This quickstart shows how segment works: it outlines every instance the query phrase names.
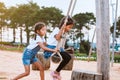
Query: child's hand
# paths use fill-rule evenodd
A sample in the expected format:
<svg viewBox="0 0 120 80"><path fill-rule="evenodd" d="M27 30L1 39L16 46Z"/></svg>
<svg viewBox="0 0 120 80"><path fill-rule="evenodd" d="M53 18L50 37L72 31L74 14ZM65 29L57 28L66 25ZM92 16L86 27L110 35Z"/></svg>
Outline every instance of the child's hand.
<svg viewBox="0 0 120 80"><path fill-rule="evenodd" d="M56 47L54 52L57 53L59 51L58 47L57 49Z"/></svg>
<svg viewBox="0 0 120 80"><path fill-rule="evenodd" d="M42 43L46 46L48 44L45 42Z"/></svg>

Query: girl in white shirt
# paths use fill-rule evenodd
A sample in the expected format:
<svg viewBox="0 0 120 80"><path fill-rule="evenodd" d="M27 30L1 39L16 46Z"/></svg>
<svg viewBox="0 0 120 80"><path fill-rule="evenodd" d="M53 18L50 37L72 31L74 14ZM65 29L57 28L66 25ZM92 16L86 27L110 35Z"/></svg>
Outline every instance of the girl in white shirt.
<svg viewBox="0 0 120 80"><path fill-rule="evenodd" d="M36 34L36 36L34 40L27 46L23 53L23 55L22 59L25 71L25 72L19 75L12 79L10 80L17 80L21 78L29 75L30 71L30 64L33 64L37 66L40 72L40 77L41 79L39 80L44 80L44 69L42 65L38 60L36 56L35 56L40 49L41 47L44 51L45 50L52 52L56 52L57 50L56 49L52 49L45 47L44 43L45 41L44 37L46 33L46 25L44 23L40 22L36 23L34 27L35 27L35 30L34 30Z"/></svg>
<svg viewBox="0 0 120 80"><path fill-rule="evenodd" d="M70 61L71 57L69 54L70 53L65 52L61 47L63 47L61 44L62 42L64 45L64 40L62 40L66 38L65 34L72 28L74 24L74 20L69 16L67 17L67 21L65 24L65 21L66 17L64 17L61 21L59 25L59 28L55 28L49 37L47 43L49 48L54 48L58 45L59 45L60 51L60 53L63 59L59 65L56 70L51 73L52 77L58 79L56 80L61 80L60 72L64 66L66 66L69 61ZM51 54L51 52L47 52L49 53L45 52L45 54L44 54L47 59ZM58 44L59 42L60 44ZM50 55L47 55L48 54Z"/></svg>

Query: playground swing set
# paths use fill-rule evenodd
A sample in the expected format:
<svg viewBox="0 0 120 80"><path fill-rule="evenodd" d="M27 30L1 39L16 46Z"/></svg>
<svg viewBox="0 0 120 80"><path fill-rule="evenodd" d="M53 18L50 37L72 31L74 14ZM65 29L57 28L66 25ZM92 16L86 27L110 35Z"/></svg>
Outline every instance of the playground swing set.
<svg viewBox="0 0 120 80"><path fill-rule="evenodd" d="M109 8L108 2L110 1L108 0L98 0L98 1L96 0L96 11L97 9L96 14L97 14L96 25L97 27L94 32L95 35L96 30L98 31L97 36L100 36L96 38L99 38L100 39L98 43L96 44L98 44L98 48L97 53L98 51L97 58L98 58L97 61L98 65L97 66L97 72L84 71L80 70L73 70L72 72L71 79L72 80L109 80L110 76L109 78L109 59L105 57L108 57L109 47L107 46L108 45L110 45L105 42L107 41L105 41L102 33L101 36L98 35L104 30L108 30L103 32L107 32L103 35L106 35L108 39L107 39L108 41L109 37L107 33L109 29L108 24L109 26L109 18L105 16L108 15L109 15L109 10L105 10ZM59 52L57 52L57 56L56 57L56 53L53 53L48 60L52 60L53 63L59 63L62 59L62 58ZM68 16L68 15L72 16L73 11L75 7L75 5L77 0L76 0L71 0L68 10L67 15L65 15ZM90 58L91 53L91 49L90 47L89 56ZM67 19L67 17L66 17L65 21L64 25L65 23L66 25ZM105 49L106 47L106 53L105 51L104 53L102 49ZM102 22L104 22L105 20L106 24L102 24ZM105 54L103 55L101 54L100 51L102 52ZM104 60L100 60L102 59L101 57L105 58ZM108 69L104 70L103 69L105 68L108 67ZM62 47L64 50L64 44L61 45L63 45ZM58 48L59 43L59 41L57 46ZM103 45L102 44L108 44L107 45ZM93 38L94 40L94 36L93 34ZM119 0L117 0L116 3L118 3L117 1ZM105 11L102 12L102 10L103 10ZM101 10L102 13L100 13ZM74 5L73 2L73 1L74 1ZM71 15L70 13L71 10ZM89 62L89 57L88 60ZM45 58L44 60L46 60ZM70 69L72 70L72 68ZM101 4L102 3L104 4ZM107 6L104 6L105 5ZM100 16L101 15L103 16ZM102 39L104 40L101 40Z"/></svg>

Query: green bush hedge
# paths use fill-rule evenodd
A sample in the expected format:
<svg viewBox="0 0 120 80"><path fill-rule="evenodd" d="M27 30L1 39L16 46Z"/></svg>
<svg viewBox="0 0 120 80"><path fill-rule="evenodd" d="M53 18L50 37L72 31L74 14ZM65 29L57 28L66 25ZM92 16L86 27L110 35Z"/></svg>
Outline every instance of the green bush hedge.
<svg viewBox="0 0 120 80"><path fill-rule="evenodd" d="M22 52L23 51L25 46L21 45L14 45L13 43L9 42L0 42L0 50L2 50L15 51Z"/></svg>
<svg viewBox="0 0 120 80"><path fill-rule="evenodd" d="M88 59L88 55L84 53L77 53L77 51L74 55L77 60L83 60L87 61ZM92 53L92 55L91 55L89 60L92 61L96 61L96 53Z"/></svg>
<svg viewBox="0 0 120 80"><path fill-rule="evenodd" d="M11 42L0 42L0 44L7 45L12 45Z"/></svg>
<svg viewBox="0 0 120 80"><path fill-rule="evenodd" d="M120 63L120 54L118 55L114 55L114 62L116 63ZM111 61L111 58L110 59Z"/></svg>
<svg viewBox="0 0 120 80"><path fill-rule="evenodd" d="M86 53L81 53L77 52L76 51L75 56L78 60L83 60L87 61L88 59L88 55L84 54ZM116 55L115 53L114 58L114 62L116 63L120 63L120 54L118 54ZM96 61L97 60L97 56L96 53L92 53L90 59L90 61ZM110 59L111 61L111 57L110 55Z"/></svg>

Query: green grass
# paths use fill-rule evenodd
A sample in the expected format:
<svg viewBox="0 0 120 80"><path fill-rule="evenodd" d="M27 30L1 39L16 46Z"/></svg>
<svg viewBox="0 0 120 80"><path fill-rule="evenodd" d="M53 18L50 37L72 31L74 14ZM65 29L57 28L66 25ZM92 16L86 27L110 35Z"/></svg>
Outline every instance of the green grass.
<svg viewBox="0 0 120 80"><path fill-rule="evenodd" d="M84 53L79 53L77 50L74 55L77 60L82 60L87 61L88 59L88 55ZM116 63L120 63L120 54L114 54L114 62ZM96 61L97 57L97 54L96 56L97 53L92 53L89 60L92 61ZM110 62L111 60L111 55L110 57Z"/></svg>
<svg viewBox="0 0 120 80"><path fill-rule="evenodd" d="M77 50L77 53L76 51L74 55L77 60L81 60L88 61L88 55L84 53L79 53ZM91 55L89 60L92 61L96 61L96 53L92 53L92 55Z"/></svg>
<svg viewBox="0 0 120 80"><path fill-rule="evenodd" d="M23 46L16 46L6 45L2 45L1 43L0 48L0 50L4 50L11 51L23 52L24 48Z"/></svg>

